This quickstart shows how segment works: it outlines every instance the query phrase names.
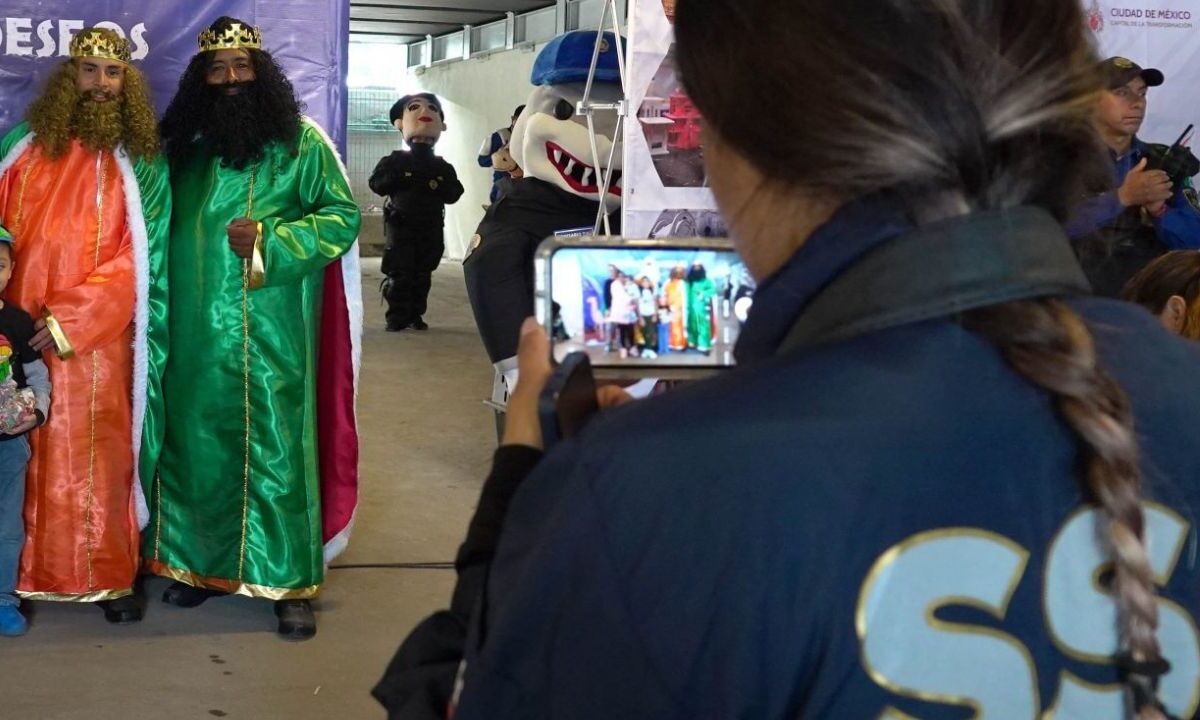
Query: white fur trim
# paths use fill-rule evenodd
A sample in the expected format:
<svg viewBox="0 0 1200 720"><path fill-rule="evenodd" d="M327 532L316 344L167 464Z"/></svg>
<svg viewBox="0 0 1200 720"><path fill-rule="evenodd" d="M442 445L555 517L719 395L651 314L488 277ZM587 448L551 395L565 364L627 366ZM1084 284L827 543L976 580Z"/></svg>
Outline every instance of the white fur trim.
<svg viewBox="0 0 1200 720"><path fill-rule="evenodd" d="M32 132L20 140L13 148L7 156L0 160L0 176L3 176L16 162L33 143L34 137Z"/></svg>
<svg viewBox="0 0 1200 720"><path fill-rule="evenodd" d="M356 507L355 512L344 529L328 541L324 546L324 562L327 568L346 548L356 520Z"/></svg>
<svg viewBox="0 0 1200 720"><path fill-rule="evenodd" d="M136 291L132 415L133 481L136 515L140 530L144 529L149 521L149 511L139 475L139 462L147 401L148 379L148 341L149 307L148 303L149 285L149 262L148 233L145 222L140 191L132 163L122 147L114 153L123 179L127 219L131 234L136 272L135 277Z"/></svg>
<svg viewBox="0 0 1200 720"><path fill-rule="evenodd" d="M341 265L350 332L352 358L355 420L357 425L357 402L361 365L364 312L362 296L362 281L359 243L357 240L341 258ZM352 530L357 509L357 497L356 505L351 518L346 527L324 545L324 557L327 565L345 550ZM314 120L306 116L304 120L305 124L313 129L331 150L348 185L350 184L349 174L335 144L322 127Z"/></svg>

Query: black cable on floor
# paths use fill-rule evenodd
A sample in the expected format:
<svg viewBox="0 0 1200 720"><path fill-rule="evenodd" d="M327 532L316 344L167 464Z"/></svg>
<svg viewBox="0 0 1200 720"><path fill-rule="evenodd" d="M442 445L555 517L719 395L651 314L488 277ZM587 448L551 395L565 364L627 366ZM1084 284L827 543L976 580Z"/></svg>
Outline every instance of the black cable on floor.
<svg viewBox="0 0 1200 720"><path fill-rule="evenodd" d="M366 563L333 565L329 566L329 570L356 569L390 569L413 570L454 570L454 562L408 562L406 563Z"/></svg>

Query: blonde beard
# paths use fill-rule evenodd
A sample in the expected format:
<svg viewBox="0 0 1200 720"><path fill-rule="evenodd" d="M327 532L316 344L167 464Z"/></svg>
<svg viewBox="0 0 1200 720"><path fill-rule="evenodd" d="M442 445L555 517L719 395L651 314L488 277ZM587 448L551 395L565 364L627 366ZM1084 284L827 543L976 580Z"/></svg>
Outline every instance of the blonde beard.
<svg viewBox="0 0 1200 720"><path fill-rule="evenodd" d="M119 145L126 132L124 117L124 98L112 98L105 102L97 102L86 96L79 99L72 115L71 124L71 134L80 141L85 148L92 151L112 151Z"/></svg>
<svg viewBox="0 0 1200 720"><path fill-rule="evenodd" d="M67 60L55 71L42 94L30 106L27 115L31 130L37 137L37 144L52 158L58 158L68 151L76 138L93 150L112 149L121 143L133 158L152 157L158 154L158 134L153 107L143 74L131 67L127 69L123 92L100 107L84 104L82 99L91 97L77 89L77 68L74 60Z"/></svg>

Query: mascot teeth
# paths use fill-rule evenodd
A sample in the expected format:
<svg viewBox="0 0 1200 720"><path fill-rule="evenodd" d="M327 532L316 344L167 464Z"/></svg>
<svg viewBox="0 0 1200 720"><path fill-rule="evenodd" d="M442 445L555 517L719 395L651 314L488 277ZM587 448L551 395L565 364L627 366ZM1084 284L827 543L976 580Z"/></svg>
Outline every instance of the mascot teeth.
<svg viewBox="0 0 1200 720"><path fill-rule="evenodd" d="M601 176L596 172L594 167L583 162L572 156L565 150L551 142L547 144L547 156L552 159L554 166L562 177L573 190L580 193L598 193ZM621 175L620 171L613 170L610 182L610 192L619 196L621 193L619 183Z"/></svg>

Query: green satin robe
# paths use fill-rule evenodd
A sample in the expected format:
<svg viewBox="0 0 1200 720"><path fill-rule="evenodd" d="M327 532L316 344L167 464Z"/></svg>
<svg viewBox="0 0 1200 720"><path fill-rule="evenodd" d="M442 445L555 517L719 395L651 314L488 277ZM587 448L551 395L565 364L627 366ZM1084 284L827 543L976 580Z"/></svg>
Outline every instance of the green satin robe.
<svg viewBox="0 0 1200 720"><path fill-rule="evenodd" d="M689 347L704 351L710 350L713 342L712 307L716 290L712 279L705 278L704 280L688 282L688 317L687 334Z"/></svg>
<svg viewBox="0 0 1200 720"><path fill-rule="evenodd" d="M163 383L167 423L160 465L151 500L151 522L145 533L144 555L150 571L192 584L255 597L277 599L314 597L323 576L315 379L324 268L350 249L357 237L361 217L334 150L316 128L305 122L295 156L282 144L270 147L264 160L241 171L225 166L201 147L171 172L175 198L170 249L169 357ZM226 224L248 214L262 225L263 287L243 292L243 262L229 249Z"/></svg>

